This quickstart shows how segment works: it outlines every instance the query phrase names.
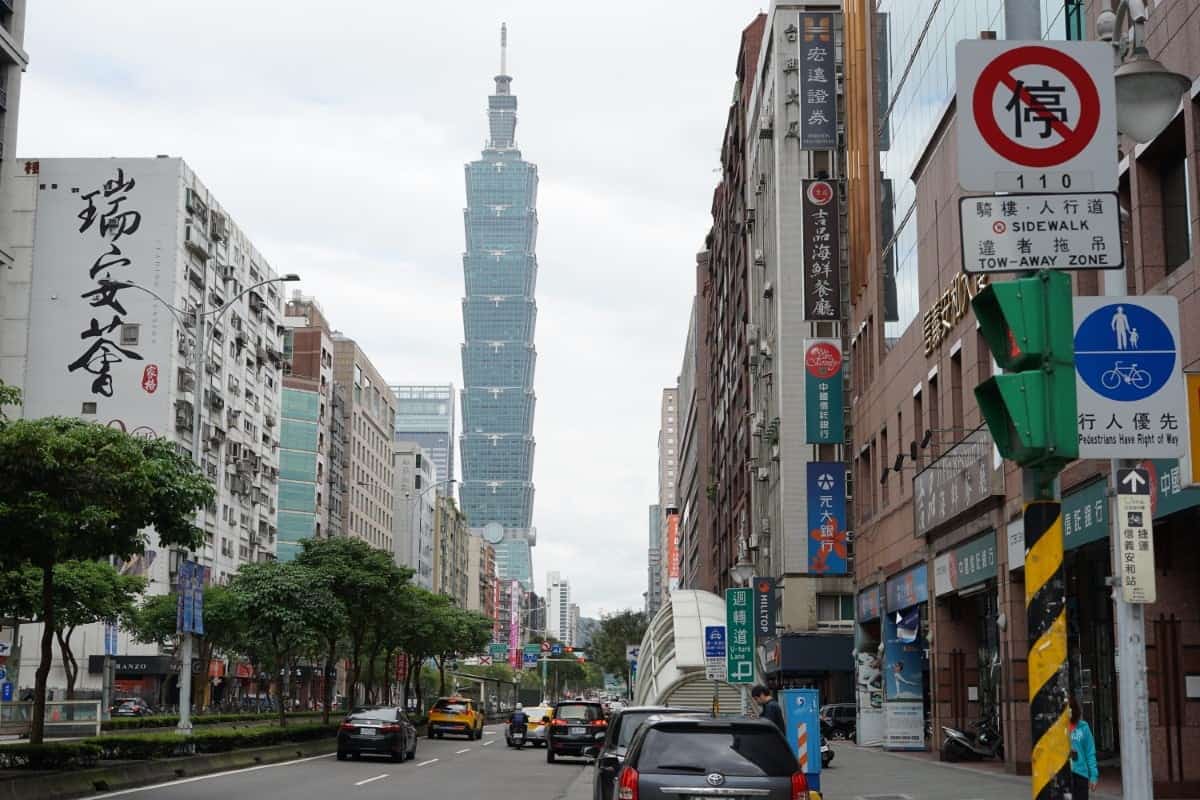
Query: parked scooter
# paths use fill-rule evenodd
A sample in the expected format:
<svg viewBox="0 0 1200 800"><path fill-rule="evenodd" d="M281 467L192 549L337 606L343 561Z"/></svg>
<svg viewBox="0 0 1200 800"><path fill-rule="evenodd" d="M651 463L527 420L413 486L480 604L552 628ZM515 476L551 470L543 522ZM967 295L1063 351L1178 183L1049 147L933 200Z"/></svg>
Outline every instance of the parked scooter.
<svg viewBox="0 0 1200 800"><path fill-rule="evenodd" d="M993 724L987 720L982 720L970 726L974 733L970 734L948 727L943 726L944 739L941 750L942 760L949 762L965 760L1004 759L1004 749L1002 737Z"/></svg>
<svg viewBox="0 0 1200 800"><path fill-rule="evenodd" d="M822 768L827 768L832 761L835 755L835 753L827 738L822 735L820 752Z"/></svg>

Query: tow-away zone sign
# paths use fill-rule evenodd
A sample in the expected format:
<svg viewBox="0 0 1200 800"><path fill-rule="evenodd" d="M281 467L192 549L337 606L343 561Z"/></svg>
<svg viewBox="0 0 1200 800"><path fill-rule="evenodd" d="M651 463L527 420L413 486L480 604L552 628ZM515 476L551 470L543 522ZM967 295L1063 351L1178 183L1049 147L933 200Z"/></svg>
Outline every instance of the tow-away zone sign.
<svg viewBox="0 0 1200 800"><path fill-rule="evenodd" d="M968 273L1010 272L1043 269L1074 270L1116 269L1124 267L1119 208L1117 193L1017 194L980 197L964 197L960 201L963 270Z"/></svg>

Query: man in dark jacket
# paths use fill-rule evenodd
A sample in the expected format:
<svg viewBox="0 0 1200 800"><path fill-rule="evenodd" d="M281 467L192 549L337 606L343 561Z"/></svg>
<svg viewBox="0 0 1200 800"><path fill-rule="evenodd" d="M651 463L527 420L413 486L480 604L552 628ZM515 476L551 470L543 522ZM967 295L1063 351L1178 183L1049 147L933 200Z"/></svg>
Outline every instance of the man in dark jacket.
<svg viewBox="0 0 1200 800"><path fill-rule="evenodd" d="M770 721L786 736L785 723L781 707L773 697L770 689L760 684L754 686L751 692L751 698L759 708L759 716Z"/></svg>

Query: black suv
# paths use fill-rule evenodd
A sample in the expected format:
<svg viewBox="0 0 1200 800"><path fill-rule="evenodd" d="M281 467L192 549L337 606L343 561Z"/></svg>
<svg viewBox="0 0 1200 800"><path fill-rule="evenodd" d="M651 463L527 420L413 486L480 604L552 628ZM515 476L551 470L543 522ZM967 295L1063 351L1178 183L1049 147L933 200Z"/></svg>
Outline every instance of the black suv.
<svg viewBox="0 0 1200 800"><path fill-rule="evenodd" d="M819 713L822 734L831 739L853 739L855 735L857 719L857 712L856 705L852 703L835 703L822 706Z"/></svg>
<svg viewBox="0 0 1200 800"><path fill-rule="evenodd" d="M797 771L797 761L779 729L768 720L743 718L705 719L669 716L649 720L641 725L630 744L626 758L617 780L617 800L677 800L680 795L737 797L752 796L761 800L810 800L806 775Z"/></svg>
<svg viewBox="0 0 1200 800"><path fill-rule="evenodd" d="M554 706L548 718L546 733L548 763L554 763L557 756L562 755L586 758L598 750L607 730L607 722L602 703L586 701L563 701Z"/></svg>
<svg viewBox="0 0 1200 800"><path fill-rule="evenodd" d="M705 711L661 706L627 707L609 720L607 735L596 759L597 764L594 776L593 800L612 800L616 778L625 759L628 747L639 727L650 718L671 715L686 715L705 716Z"/></svg>

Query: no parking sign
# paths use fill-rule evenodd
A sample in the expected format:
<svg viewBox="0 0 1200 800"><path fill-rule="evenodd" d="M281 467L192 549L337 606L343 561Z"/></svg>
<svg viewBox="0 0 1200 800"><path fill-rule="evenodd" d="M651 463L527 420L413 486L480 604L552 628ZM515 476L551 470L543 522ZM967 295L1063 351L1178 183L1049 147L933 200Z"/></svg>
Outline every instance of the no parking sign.
<svg viewBox="0 0 1200 800"><path fill-rule="evenodd" d="M1117 185L1115 96L1111 47L1103 42L1030 42L963 40L956 47L958 154L959 183L966 190L994 192L1079 192L1116 191Z"/></svg>

